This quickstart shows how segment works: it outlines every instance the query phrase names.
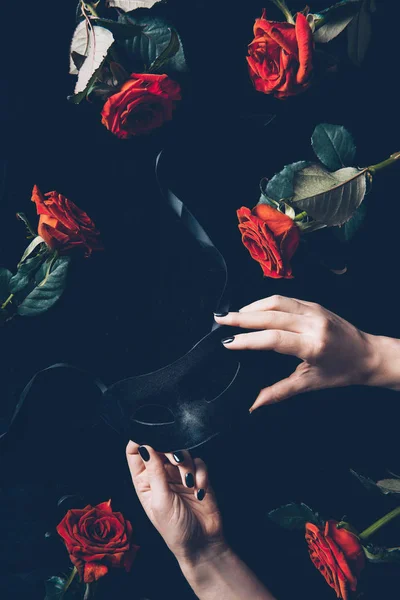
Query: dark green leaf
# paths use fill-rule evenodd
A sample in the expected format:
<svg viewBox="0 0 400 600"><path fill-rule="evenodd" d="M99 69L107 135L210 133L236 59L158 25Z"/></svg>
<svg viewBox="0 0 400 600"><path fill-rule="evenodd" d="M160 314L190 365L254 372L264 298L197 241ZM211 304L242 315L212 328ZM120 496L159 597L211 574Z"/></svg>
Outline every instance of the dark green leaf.
<svg viewBox="0 0 400 600"><path fill-rule="evenodd" d="M45 600L61 600L66 582L66 580L60 577L54 576L45 581L45 587L46 593Z"/></svg>
<svg viewBox="0 0 400 600"><path fill-rule="evenodd" d="M118 86L122 84L129 79L130 75L129 74L124 68L122 65L114 61L110 61L109 66L112 76L113 80L113 84Z"/></svg>
<svg viewBox="0 0 400 600"><path fill-rule="evenodd" d="M343 167L350 166L353 164L356 150L352 135L342 126L323 123L316 126L312 135L311 141L314 152L322 163L329 169L333 171L338 170Z"/></svg>
<svg viewBox="0 0 400 600"><path fill-rule="evenodd" d="M28 285L30 281L34 276L36 271L39 267L46 257L44 253L40 253L32 257L26 259L19 267L16 274L11 278L10 283L10 293L16 294L20 292Z"/></svg>
<svg viewBox="0 0 400 600"><path fill-rule="evenodd" d="M49 276L36 286L33 290L24 300L19 306L17 311L20 316L36 316L46 311L54 305L61 296L65 288L68 268L70 261L70 257L59 257L55 262Z"/></svg>
<svg viewBox="0 0 400 600"><path fill-rule="evenodd" d="M95 18L97 19L92 19L92 23L103 27L109 30L113 35L116 40L125 40L133 38L141 34L143 27L132 23L125 23L107 19Z"/></svg>
<svg viewBox="0 0 400 600"><path fill-rule="evenodd" d="M302 503L300 504L291 503L274 510L268 513L269 518L279 525L290 530L299 529L303 529L308 521L321 527L322 523L320 517L315 513L306 505Z"/></svg>
<svg viewBox="0 0 400 600"><path fill-rule="evenodd" d="M132 24L140 26L142 30L141 34L130 39L118 42L125 48L128 55L133 61L142 63L148 70L170 45L172 36L173 27L162 17L155 14L153 9L138 9L127 13L121 13L119 16L119 22L126 24ZM171 75L177 72L182 72L187 70L186 61L181 41L178 34L174 32L179 42L179 48L175 54L163 62L163 73Z"/></svg>
<svg viewBox="0 0 400 600"><path fill-rule="evenodd" d="M345 0L335 4L327 9L321 11L318 15L314 15L315 30L314 35L314 41L318 43L327 43L339 35L349 24L360 9L363 0Z"/></svg>
<svg viewBox="0 0 400 600"><path fill-rule="evenodd" d="M400 563L400 547L390 548L375 546L372 544L368 544L364 549L365 554L369 562L376 563Z"/></svg>
<svg viewBox="0 0 400 600"><path fill-rule="evenodd" d="M371 14L375 8L372 0L363 0L361 7L356 16L352 20L347 29L348 49L348 54L350 59L356 66L360 66L364 59L370 43L372 34L372 21Z"/></svg>
<svg viewBox="0 0 400 600"><path fill-rule="evenodd" d="M180 46L179 38L175 30L171 30L171 37L170 42L163 52L160 54L152 64L149 69L150 72L155 73L160 72L160 71L165 63L176 55L179 50Z"/></svg>
<svg viewBox="0 0 400 600"><path fill-rule="evenodd" d="M4 268L0 268L0 302L2 303L9 297L11 292L10 293L9 287L10 281L13 275L10 271Z"/></svg>
<svg viewBox="0 0 400 600"><path fill-rule="evenodd" d="M294 194L294 190L293 183L295 174L309 165L309 163L305 161L299 161L286 166L285 166L283 170L278 173L269 181L265 187L265 195L270 198L276 201L279 201L283 199L290 199Z"/></svg>
<svg viewBox="0 0 400 600"><path fill-rule="evenodd" d="M21 212L17 212L16 215L18 219L22 221L25 225L27 230L28 236L33 238L37 237L37 233L34 230L30 224L28 219L25 214Z"/></svg>
<svg viewBox="0 0 400 600"><path fill-rule="evenodd" d="M343 242L347 242L351 240L360 228L365 218L367 212L366 207L363 202L356 211L350 220L345 223L339 227L335 227L333 230L338 239Z"/></svg>

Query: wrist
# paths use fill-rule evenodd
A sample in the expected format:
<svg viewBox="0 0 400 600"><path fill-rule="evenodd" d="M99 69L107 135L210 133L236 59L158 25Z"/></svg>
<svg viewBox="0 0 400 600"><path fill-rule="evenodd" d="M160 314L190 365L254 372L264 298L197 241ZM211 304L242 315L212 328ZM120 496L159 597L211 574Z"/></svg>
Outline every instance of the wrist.
<svg viewBox="0 0 400 600"><path fill-rule="evenodd" d="M224 539L211 542L199 548L174 553L182 571L187 572L206 565L212 564L230 555L232 551Z"/></svg>
<svg viewBox="0 0 400 600"><path fill-rule="evenodd" d="M383 336L379 336L366 334L366 340L369 348L368 359L366 360L365 379L361 382L365 385L376 387L382 387L396 390L400 390L400 340Z"/></svg>

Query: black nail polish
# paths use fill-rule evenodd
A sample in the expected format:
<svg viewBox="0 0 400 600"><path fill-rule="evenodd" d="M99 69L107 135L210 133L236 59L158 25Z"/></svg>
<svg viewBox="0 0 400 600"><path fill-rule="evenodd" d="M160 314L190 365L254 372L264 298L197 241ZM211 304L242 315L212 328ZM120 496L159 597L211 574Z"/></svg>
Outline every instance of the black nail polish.
<svg viewBox="0 0 400 600"><path fill-rule="evenodd" d="M173 455L174 460L178 463L180 463L184 462L184 456L183 452L179 451L173 453Z"/></svg>
<svg viewBox="0 0 400 600"><path fill-rule="evenodd" d="M223 339L222 338L221 343L225 345L226 344L228 344L234 341L235 337L228 337Z"/></svg>
<svg viewBox="0 0 400 600"><path fill-rule="evenodd" d="M138 451L142 459L147 462L148 461L150 460L150 455L148 451L144 446L140 446L138 449Z"/></svg>
<svg viewBox="0 0 400 600"><path fill-rule="evenodd" d="M199 489L197 492L197 498L200 502L201 501L204 499L206 493L204 489Z"/></svg>
<svg viewBox="0 0 400 600"><path fill-rule="evenodd" d="M219 313L215 312L214 315L216 317L224 317L228 315L230 313L226 312L221 312Z"/></svg>
<svg viewBox="0 0 400 600"><path fill-rule="evenodd" d="M190 488L194 487L194 478L192 474L193 473L187 473L185 477L185 481L188 488Z"/></svg>

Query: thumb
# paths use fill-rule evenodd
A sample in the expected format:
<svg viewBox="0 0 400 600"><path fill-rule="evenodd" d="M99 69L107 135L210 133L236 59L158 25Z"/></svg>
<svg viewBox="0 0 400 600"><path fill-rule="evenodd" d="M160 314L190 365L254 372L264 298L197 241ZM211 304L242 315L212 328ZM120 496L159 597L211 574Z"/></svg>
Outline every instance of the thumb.
<svg viewBox="0 0 400 600"><path fill-rule="evenodd" d="M264 405L272 404L280 402L296 395L311 390L310 381L310 377L306 375L300 376L296 371L289 376L290 377L284 379L269 387L262 389L254 403L249 410L250 413Z"/></svg>

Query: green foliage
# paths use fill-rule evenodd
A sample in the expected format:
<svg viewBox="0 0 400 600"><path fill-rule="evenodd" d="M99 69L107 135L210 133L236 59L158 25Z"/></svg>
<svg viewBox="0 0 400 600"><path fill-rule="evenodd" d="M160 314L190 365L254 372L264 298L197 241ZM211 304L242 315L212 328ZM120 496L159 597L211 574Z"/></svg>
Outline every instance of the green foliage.
<svg viewBox="0 0 400 600"><path fill-rule="evenodd" d="M364 548L365 555L369 562L376 563L396 563L400 564L400 547L390 548L375 546L372 544L367 544Z"/></svg>
<svg viewBox="0 0 400 600"><path fill-rule="evenodd" d="M285 528L285 529L294 530L304 529L307 522L311 522L318 526L323 526L323 522L317 513L315 513L306 505L302 503L298 504L292 503L273 510L268 513L269 518L277 524Z"/></svg>
<svg viewBox="0 0 400 600"><path fill-rule="evenodd" d="M375 10L375 0L363 0L361 7L357 14L352 20L347 29L348 53L350 60L357 66L361 66L362 63L366 55L372 36L372 20L371 15Z"/></svg>
<svg viewBox="0 0 400 600"><path fill-rule="evenodd" d="M328 43L340 34L351 22L362 6L362 0L344 0L322 11L318 15L314 15L315 28L314 37L314 41L318 43Z"/></svg>
<svg viewBox="0 0 400 600"><path fill-rule="evenodd" d="M11 292L9 291L9 287L10 281L13 275L10 271L4 268L0 268L0 303L3 303L9 296Z"/></svg>
<svg viewBox="0 0 400 600"><path fill-rule="evenodd" d="M272 199L278 202L283 199L290 199L294 194L294 189L293 185L295 174L309 165L309 163L305 161L299 161L283 167L283 170L272 177L265 187L265 191L264 196Z"/></svg>
<svg viewBox="0 0 400 600"><path fill-rule="evenodd" d="M352 165L355 157L356 147L351 134L342 126L324 123L316 126L311 139L313 149L319 160L329 169L333 171L338 170L343 167Z"/></svg>
<svg viewBox="0 0 400 600"><path fill-rule="evenodd" d="M17 312L20 316L36 316L45 312L55 304L61 296L66 286L67 273L70 262L70 257L59 257L51 265L52 257L46 263L50 272L27 296L18 307Z"/></svg>
<svg viewBox="0 0 400 600"><path fill-rule="evenodd" d="M44 253L37 253L34 257L28 258L21 263L20 264L16 274L11 278L9 287L10 293L15 294L22 292L24 288L28 286L31 280L34 276L39 266L44 262L46 257Z"/></svg>
<svg viewBox="0 0 400 600"><path fill-rule="evenodd" d="M129 58L136 62L141 62L147 70L151 68L152 72L156 72L156 68L162 68L162 72L171 75L177 72L182 72L187 70L187 66L182 44L179 36L173 28L163 17L156 15L153 9L139 9L126 13L120 13L118 19L119 23L137 26L141 28L141 34L126 40L118 41L124 48ZM160 64L157 66L158 59L160 59ZM167 51L167 55L163 53Z"/></svg>

